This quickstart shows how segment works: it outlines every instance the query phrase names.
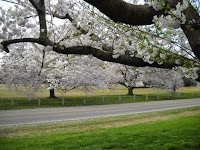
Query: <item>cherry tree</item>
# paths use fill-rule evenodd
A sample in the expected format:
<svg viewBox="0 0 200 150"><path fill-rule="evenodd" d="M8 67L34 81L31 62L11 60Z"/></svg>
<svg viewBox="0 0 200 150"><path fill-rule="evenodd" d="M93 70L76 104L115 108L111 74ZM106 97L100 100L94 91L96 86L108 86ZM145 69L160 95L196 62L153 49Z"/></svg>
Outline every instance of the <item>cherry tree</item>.
<svg viewBox="0 0 200 150"><path fill-rule="evenodd" d="M38 61L40 56L36 57L34 57L38 59L33 59L31 54L30 56L29 53L25 53L28 51L23 51L24 47L27 47L23 44L19 44L19 45L15 47L11 47L14 49L10 53L3 56L2 61L0 72L0 78L2 79L3 83L5 83L10 91L20 93L28 97L34 97L36 92L38 92L41 90L42 76L39 76L40 72L40 62ZM29 49L30 51L30 47L29 45Z"/></svg>
<svg viewBox="0 0 200 150"><path fill-rule="evenodd" d="M90 58L86 56L81 56L71 55L69 56L58 54L52 51L47 51L48 47L44 48L38 45L30 45L18 44L18 47L13 47L14 50L5 56L3 58L0 76L6 84L10 90L24 95L30 97L36 96L36 92L41 91L44 87L40 86L45 84L45 88L50 89L50 98L56 98L54 93L54 89L61 90L64 92L66 92L72 89L79 88L83 90L89 89L91 86L95 87L102 88L106 86L106 82L107 76L104 70L101 66L102 61L98 60L94 58ZM29 49L28 53L23 49Z"/></svg>
<svg viewBox="0 0 200 150"><path fill-rule="evenodd" d="M151 68L152 69L146 68L146 70L143 76L143 82L147 85L151 87L154 87L162 89L167 89L167 90L175 92L176 90L177 89L184 86L183 75L180 74L179 71L163 69L159 69Z"/></svg>
<svg viewBox="0 0 200 150"><path fill-rule="evenodd" d="M144 67L139 68L127 66L126 65L111 63L105 64L107 72L111 72L110 77L111 78L110 82L113 84L120 84L128 88L128 94L126 95L133 95L133 92L132 92L134 88L141 88L154 87L160 89L165 89L171 91L176 91L176 89L184 86L183 78L184 76L180 73L184 71L176 70L160 69L156 68ZM146 86L137 86L142 83L142 84ZM195 77L192 77L188 75L188 77L193 78Z"/></svg>
<svg viewBox="0 0 200 150"><path fill-rule="evenodd" d="M53 74L48 74L46 79L50 84L49 89L58 89L64 91L62 92L66 92L73 89L77 89L77 88L85 91L89 91L93 88L103 89L109 86L108 78L108 72L105 71L101 66L103 62L95 58L90 58L86 56L82 57L66 66L60 68L56 67Z"/></svg>
<svg viewBox="0 0 200 150"><path fill-rule="evenodd" d="M144 88L142 87L138 87L138 85L142 82L144 70L143 72L142 68L138 68L125 65L113 63L105 63L105 69L110 75L110 83L111 85L118 84L125 86L128 90L127 96L128 95L133 95L133 89L136 88Z"/></svg>
<svg viewBox="0 0 200 150"><path fill-rule="evenodd" d="M144 5L138 5L136 0L133 4L120 0L67 0L58 0L54 1L46 0L18 0L14 1L8 1L13 3L14 7L7 10L1 9L0 23L1 33L1 49L6 52L12 51L11 46L20 43L36 43L45 46L49 50L62 54L77 54L86 55L90 54L102 60L121 63L127 65L139 67L148 66L162 68L172 68L178 66L182 66L188 68L199 67L199 63L200 55L199 51L200 47L199 10L198 0L194 3L186 0L164 0L160 1L156 0L151 1ZM200 76L195 79L200 82ZM35 34L26 34L28 32ZM198 75L200 70L197 70Z"/></svg>

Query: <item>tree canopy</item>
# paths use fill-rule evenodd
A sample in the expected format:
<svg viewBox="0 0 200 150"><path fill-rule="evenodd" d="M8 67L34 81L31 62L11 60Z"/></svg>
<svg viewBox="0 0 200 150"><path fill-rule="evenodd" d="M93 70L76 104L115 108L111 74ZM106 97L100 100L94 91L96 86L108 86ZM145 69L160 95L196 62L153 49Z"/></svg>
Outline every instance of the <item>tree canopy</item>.
<svg viewBox="0 0 200 150"><path fill-rule="evenodd" d="M199 68L200 52L200 31L199 0L152 0L143 5L137 5L137 1L131 4L122 0L59 0L52 1L48 0L15 0L11 1L3 0L12 3L14 7L7 10L1 7L0 25L1 31L0 49L7 52L12 51L12 45L20 43L36 43L45 47L47 51L51 50L63 54L69 54L92 55L102 60L120 63L131 66L142 67L146 66L162 68L171 68L181 66L185 67L189 69L195 67ZM196 72L200 75L200 69ZM200 76L196 80L200 81Z"/></svg>

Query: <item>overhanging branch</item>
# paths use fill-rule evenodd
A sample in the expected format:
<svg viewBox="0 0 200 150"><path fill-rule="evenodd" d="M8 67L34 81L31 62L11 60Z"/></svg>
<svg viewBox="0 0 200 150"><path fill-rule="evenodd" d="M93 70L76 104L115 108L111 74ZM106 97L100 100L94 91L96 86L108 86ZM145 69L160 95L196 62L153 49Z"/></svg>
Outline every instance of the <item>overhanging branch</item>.
<svg viewBox="0 0 200 150"><path fill-rule="evenodd" d="M132 25L147 25L152 24L153 16L154 16L161 13L157 11L156 11L151 7L148 5L134 5L127 3L122 0L83 0L94 6L111 19L116 22L120 22Z"/></svg>
<svg viewBox="0 0 200 150"><path fill-rule="evenodd" d="M21 43L27 42L40 44L41 45L46 46L48 45L53 46L54 44L54 43L47 39L46 40L38 38L19 38L21 39L17 39L9 40L1 42L1 43L3 46L4 49L8 54L9 52L8 46L12 44Z"/></svg>
<svg viewBox="0 0 200 150"><path fill-rule="evenodd" d="M122 55L115 59L114 57L113 59L113 54L107 51L89 46L79 46L65 47L61 45L54 43L51 41L47 39L35 38L23 38L21 39L17 39L6 41L1 42L6 52L9 52L8 46L12 44L19 43L27 42L36 43L44 46L48 46L48 45L53 47L53 51L54 51L61 54L70 54L87 55L91 55L101 60L106 61L112 62L119 63L126 65L138 67L143 67L147 66L151 67L164 68L170 69L179 65L173 62L164 62L163 64L159 64L156 62L149 64L149 63L144 61L142 58L132 57L129 55ZM199 81L200 81L200 77L196 80ZM182 65L184 64L180 64L180 66ZM200 74L200 72L197 73Z"/></svg>
<svg viewBox="0 0 200 150"><path fill-rule="evenodd" d="M166 10L170 9L166 7L159 11L155 11L153 8L148 5L135 5L129 4L125 2L122 0L83 0L94 6L103 13L115 22L120 22L131 25L148 25L153 24L153 18L156 14L158 16L162 14L166 15L165 9ZM183 25L181 27L187 37L191 47L194 53L199 60L200 60L200 18L199 14L195 8L190 4L189 3L189 7L183 12L187 19L186 23ZM178 2L182 2L182 0L163 0L167 6L168 3L171 7L171 8L175 8L175 7ZM195 27L192 27L190 23L194 19L197 23Z"/></svg>

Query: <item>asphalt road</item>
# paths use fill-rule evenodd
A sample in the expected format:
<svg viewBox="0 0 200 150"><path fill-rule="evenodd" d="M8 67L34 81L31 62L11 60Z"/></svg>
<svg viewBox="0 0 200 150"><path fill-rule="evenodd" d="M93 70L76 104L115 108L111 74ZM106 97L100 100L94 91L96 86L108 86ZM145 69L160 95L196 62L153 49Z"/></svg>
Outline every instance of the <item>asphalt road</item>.
<svg viewBox="0 0 200 150"><path fill-rule="evenodd" d="M121 104L105 105L83 106L70 107L54 108L46 108L34 109L14 110L10 110L0 111L0 126L7 126L14 125L27 124L40 123L51 122L69 120L74 120L90 118L113 116L129 114L133 114L146 112L150 112L164 110L180 108L195 106L200 106L200 98L195 98L197 99L175 100L159 101L149 102L135 103Z"/></svg>

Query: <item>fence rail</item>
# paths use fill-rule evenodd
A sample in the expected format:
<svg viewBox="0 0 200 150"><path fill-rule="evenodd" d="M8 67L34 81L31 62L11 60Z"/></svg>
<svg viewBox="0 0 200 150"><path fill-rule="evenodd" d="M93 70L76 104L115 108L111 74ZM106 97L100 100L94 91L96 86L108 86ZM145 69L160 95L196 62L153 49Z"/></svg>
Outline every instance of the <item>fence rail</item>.
<svg viewBox="0 0 200 150"><path fill-rule="evenodd" d="M40 106L44 107L55 106L76 106L85 105L104 104L108 104L127 103L139 102L150 101L163 100L189 98L195 98L200 97L200 93L182 93L175 95L171 95L167 93L162 94L164 93L158 94L154 93L154 94L133 95L132 96L124 95L117 95L107 96L103 95L103 96L90 97L84 96L86 97L64 97L53 99L47 99L49 98L43 99L41 98L29 100L27 99L14 98L10 99L0 99L0 109L4 109L4 106L9 106L13 107L18 106L24 107L29 106Z"/></svg>

